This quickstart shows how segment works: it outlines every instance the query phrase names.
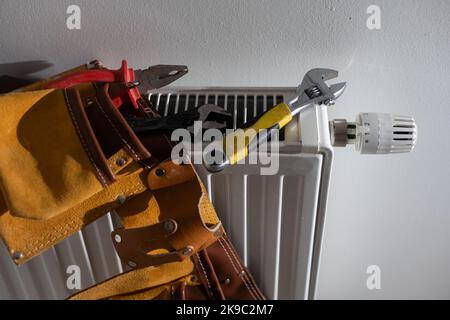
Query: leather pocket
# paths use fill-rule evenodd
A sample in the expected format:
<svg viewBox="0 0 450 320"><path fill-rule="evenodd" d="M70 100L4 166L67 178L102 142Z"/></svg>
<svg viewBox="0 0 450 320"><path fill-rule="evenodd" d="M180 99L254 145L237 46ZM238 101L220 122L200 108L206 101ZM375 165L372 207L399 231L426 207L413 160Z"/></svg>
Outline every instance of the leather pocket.
<svg viewBox="0 0 450 320"><path fill-rule="evenodd" d="M114 177L99 147L86 116L77 91L73 89L67 90L44 90L16 93L0 96L0 115L2 122L0 129L0 185L6 202L11 215L29 219L44 220L52 218L82 202L101 190L113 181Z"/></svg>

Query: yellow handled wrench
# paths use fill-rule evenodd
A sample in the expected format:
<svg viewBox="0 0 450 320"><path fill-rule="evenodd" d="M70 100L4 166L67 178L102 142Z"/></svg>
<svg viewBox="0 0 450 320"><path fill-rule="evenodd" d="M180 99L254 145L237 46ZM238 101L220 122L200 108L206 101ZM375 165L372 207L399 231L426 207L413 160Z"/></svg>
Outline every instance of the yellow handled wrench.
<svg viewBox="0 0 450 320"><path fill-rule="evenodd" d="M216 172L220 171L227 165L232 165L237 163L248 155L253 150L270 137L272 130L278 130L282 128L290 122L292 118L307 108L317 105L322 105L330 106L334 104L336 99L340 98L346 87L346 83L340 83L329 86L324 82L338 77L338 71L329 69L311 69L305 76L297 91L298 95L288 103L282 102L250 123L247 123L244 128L227 135L223 139L223 161L220 163L205 164L206 168L212 172ZM209 159L213 159L211 154Z"/></svg>

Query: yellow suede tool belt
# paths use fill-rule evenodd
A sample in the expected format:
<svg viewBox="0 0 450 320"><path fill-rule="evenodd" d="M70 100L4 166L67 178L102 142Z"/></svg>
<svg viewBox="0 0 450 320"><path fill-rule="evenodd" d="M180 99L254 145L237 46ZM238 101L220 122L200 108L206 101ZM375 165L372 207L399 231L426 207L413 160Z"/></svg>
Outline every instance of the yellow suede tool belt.
<svg viewBox="0 0 450 320"><path fill-rule="evenodd" d="M16 264L22 264L76 232L108 212L115 211L121 219L123 226L112 233L111 239L120 258L131 270L75 295L73 299L169 299L173 298L186 299L263 299L262 295L248 271L242 264L226 235L205 190L192 165L176 165L169 159L171 146L166 136L146 133L138 137L130 128L126 121L128 106L116 107L108 94L113 90L121 90L124 84L84 83L71 88L42 90L45 81L12 93L0 95L0 116L3 122L0 128L0 185L3 196L0 200L0 235ZM73 70L87 69L83 66Z"/></svg>

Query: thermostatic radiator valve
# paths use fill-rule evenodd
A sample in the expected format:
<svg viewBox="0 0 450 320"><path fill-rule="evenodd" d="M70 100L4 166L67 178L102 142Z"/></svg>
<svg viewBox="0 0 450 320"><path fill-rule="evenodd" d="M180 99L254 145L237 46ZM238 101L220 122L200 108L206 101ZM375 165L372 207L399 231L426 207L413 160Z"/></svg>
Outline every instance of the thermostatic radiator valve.
<svg viewBox="0 0 450 320"><path fill-rule="evenodd" d="M330 127L331 139L333 146L340 147L344 147L350 144L354 144L356 150L363 154L380 154L403 153L411 152L416 144L417 134L417 129L415 121L412 117L406 116L398 116L389 114L377 113L361 113L357 118L355 122L348 122L344 119L337 119L330 122Z"/></svg>

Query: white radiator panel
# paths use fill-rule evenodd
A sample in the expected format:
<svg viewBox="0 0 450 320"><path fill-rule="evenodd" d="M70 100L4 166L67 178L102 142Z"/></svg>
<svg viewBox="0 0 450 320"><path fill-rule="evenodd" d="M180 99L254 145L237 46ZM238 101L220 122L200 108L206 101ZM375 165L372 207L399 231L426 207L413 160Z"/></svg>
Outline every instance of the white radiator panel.
<svg viewBox="0 0 450 320"><path fill-rule="evenodd" d="M227 168L223 173L211 175L200 166L196 168L211 194L212 200L230 238L244 262L250 269L260 287L269 299L306 299L308 294L313 240L322 165L322 156L305 154L289 155L280 155L280 172L273 176L260 176L260 168L256 165L240 165Z"/></svg>

